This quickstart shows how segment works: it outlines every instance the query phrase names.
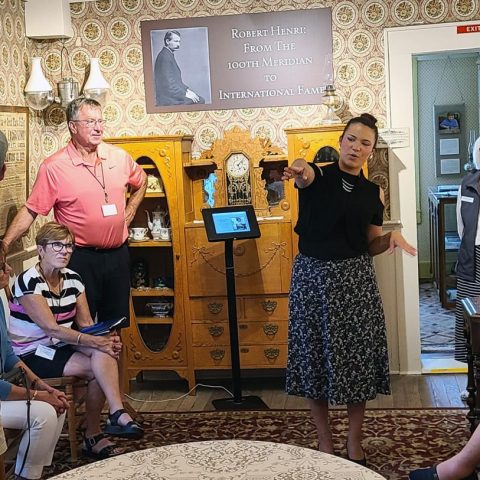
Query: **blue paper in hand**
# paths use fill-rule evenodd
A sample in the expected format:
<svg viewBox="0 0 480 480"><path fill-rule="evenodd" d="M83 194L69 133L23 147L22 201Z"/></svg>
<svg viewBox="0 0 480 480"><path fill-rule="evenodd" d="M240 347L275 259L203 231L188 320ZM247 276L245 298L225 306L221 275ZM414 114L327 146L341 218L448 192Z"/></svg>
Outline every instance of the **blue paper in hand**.
<svg viewBox="0 0 480 480"><path fill-rule="evenodd" d="M80 329L80 332L91 335L104 335L109 333L114 330L127 326L126 321L127 321L126 317L122 317L119 319L109 320L104 322L100 322L96 324Z"/></svg>

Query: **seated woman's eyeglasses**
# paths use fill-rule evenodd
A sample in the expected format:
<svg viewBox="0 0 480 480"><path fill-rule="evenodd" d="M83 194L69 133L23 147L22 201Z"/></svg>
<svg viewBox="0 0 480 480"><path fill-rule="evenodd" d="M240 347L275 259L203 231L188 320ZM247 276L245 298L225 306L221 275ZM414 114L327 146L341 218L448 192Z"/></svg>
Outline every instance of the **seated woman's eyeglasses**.
<svg viewBox="0 0 480 480"><path fill-rule="evenodd" d="M49 242L45 245L51 245L54 252L60 252L64 249L64 247L67 252L73 252L74 248L75 248L75 244L71 243L64 243L57 241L53 242Z"/></svg>

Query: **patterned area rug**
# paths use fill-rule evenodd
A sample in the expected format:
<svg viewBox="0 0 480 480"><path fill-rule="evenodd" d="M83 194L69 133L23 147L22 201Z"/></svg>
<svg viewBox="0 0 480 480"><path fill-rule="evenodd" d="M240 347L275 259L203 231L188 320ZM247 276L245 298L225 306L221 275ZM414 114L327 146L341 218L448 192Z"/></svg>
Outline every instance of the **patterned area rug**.
<svg viewBox="0 0 480 480"><path fill-rule="evenodd" d="M454 346L454 337L455 311L442 308L437 291L432 283L421 283L419 288L420 308L420 321L421 349L422 353L434 353L453 354Z"/></svg>
<svg viewBox="0 0 480 480"><path fill-rule="evenodd" d="M390 480L406 480L410 470L440 462L458 452L467 441L469 434L465 416L467 410L453 409L393 410L368 410L364 428L364 445L370 468ZM286 443L309 448L316 448L315 429L308 411L247 411L243 412L212 412L144 414L141 419L146 430L145 438L138 441L125 441L124 445L131 451L169 444L218 439L243 439ZM69 452L67 440L62 438L57 447L53 465L45 470L45 479L89 462L83 459L74 464L68 462ZM346 410L331 410L331 421L336 453L344 458L347 427ZM164 478L159 470L157 479Z"/></svg>

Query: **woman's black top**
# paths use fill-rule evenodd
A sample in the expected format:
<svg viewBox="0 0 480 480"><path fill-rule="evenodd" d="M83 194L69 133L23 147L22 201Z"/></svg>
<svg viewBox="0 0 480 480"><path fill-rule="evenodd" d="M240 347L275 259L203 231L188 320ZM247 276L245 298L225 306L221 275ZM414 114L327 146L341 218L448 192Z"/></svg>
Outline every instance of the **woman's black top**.
<svg viewBox="0 0 480 480"><path fill-rule="evenodd" d="M340 170L338 162L319 168L316 164L310 163L315 173L314 181L307 188L299 188L299 215L295 230L299 237L299 250L302 254L322 260L328 260L352 258L366 253L368 249L367 230L370 224L379 226L383 225L383 213L384 207L379 196L379 186L366 179L361 171L358 177Z"/></svg>

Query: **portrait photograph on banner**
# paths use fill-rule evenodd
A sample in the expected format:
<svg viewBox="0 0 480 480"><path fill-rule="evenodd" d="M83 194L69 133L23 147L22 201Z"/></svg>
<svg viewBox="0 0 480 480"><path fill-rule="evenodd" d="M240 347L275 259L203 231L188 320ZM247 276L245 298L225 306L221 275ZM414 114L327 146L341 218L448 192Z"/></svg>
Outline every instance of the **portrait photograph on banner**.
<svg viewBox="0 0 480 480"><path fill-rule="evenodd" d="M210 74L208 36L208 29L204 27L196 27L194 28L182 28L170 30L155 30L151 32L152 58L155 88L155 105L160 106L202 104L211 104Z"/></svg>
<svg viewBox="0 0 480 480"><path fill-rule="evenodd" d="M332 82L332 32L330 8L316 8L305 10L178 19L141 21L146 106L148 113L178 112L197 110L216 110L289 105L321 104L325 85Z"/></svg>

